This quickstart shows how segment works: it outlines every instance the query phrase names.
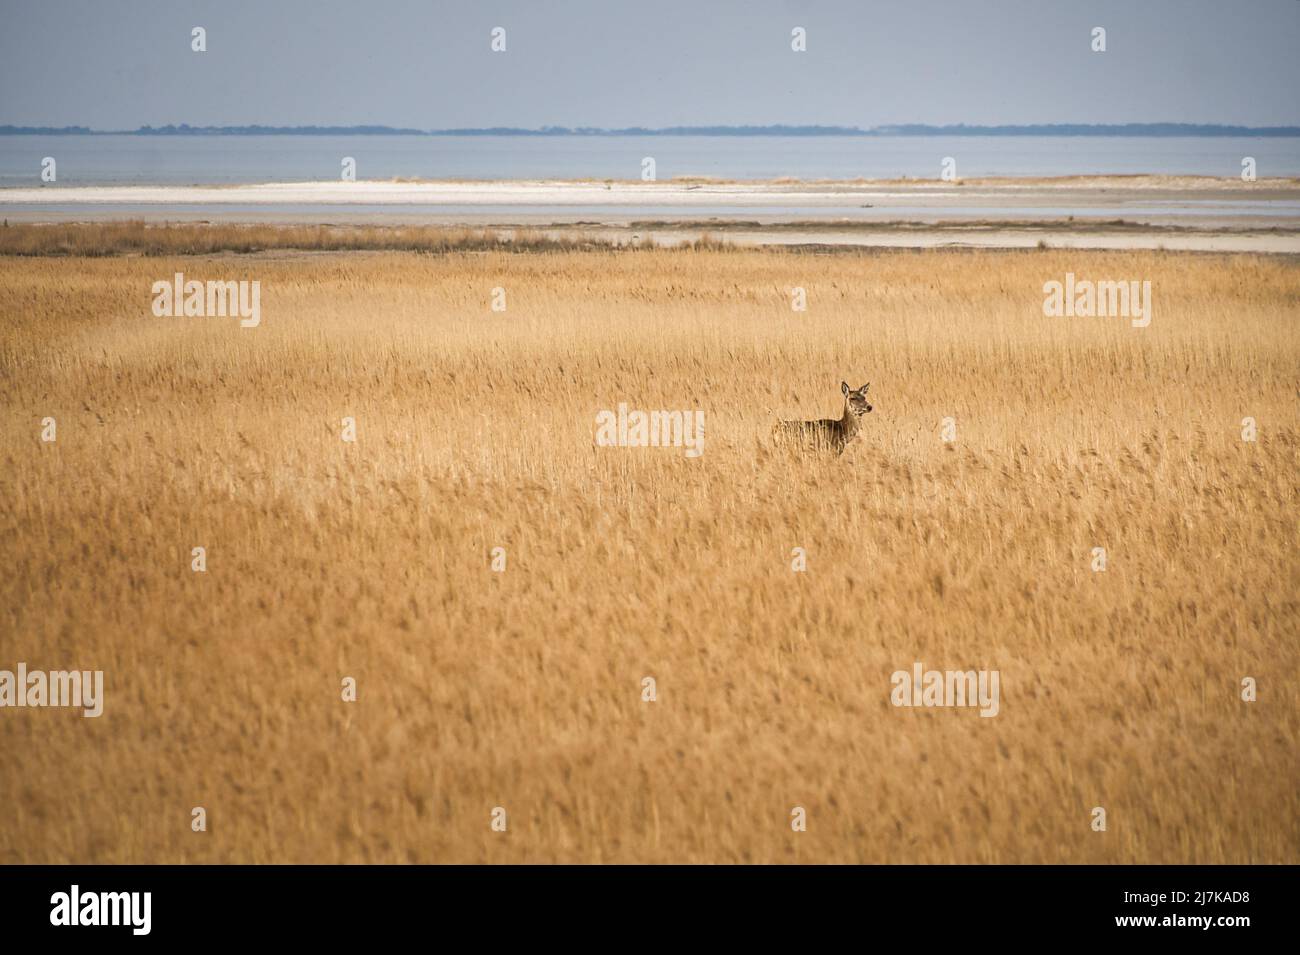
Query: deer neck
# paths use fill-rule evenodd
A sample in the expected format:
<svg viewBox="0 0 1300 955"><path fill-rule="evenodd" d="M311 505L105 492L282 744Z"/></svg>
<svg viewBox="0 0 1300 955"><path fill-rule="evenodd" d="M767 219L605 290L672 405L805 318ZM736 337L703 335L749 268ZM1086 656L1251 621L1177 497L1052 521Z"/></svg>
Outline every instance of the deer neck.
<svg viewBox="0 0 1300 955"><path fill-rule="evenodd" d="M853 414L847 402L840 422L840 428L846 437L852 437L857 431L860 425L860 420L858 416Z"/></svg>

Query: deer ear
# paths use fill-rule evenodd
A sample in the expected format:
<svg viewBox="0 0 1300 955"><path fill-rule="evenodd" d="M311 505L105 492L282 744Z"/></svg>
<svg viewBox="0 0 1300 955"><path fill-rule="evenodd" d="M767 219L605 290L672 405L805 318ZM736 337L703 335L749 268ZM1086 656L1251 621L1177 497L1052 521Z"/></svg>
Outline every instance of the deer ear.
<svg viewBox="0 0 1300 955"><path fill-rule="evenodd" d="M847 397L851 390L847 383L842 381L842 385L841 386L843 395Z"/></svg>
<svg viewBox="0 0 1300 955"><path fill-rule="evenodd" d="M869 387L869 381L859 389L860 393L866 393Z"/></svg>

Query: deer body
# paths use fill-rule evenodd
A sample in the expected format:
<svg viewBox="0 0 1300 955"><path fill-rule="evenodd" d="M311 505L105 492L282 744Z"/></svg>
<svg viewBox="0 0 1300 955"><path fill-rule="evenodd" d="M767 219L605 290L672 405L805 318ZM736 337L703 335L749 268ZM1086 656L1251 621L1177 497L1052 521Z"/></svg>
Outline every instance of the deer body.
<svg viewBox="0 0 1300 955"><path fill-rule="evenodd" d="M794 420L779 421L774 430L775 435L785 442L822 449L834 450L839 455L856 438L861 428L861 417L873 409L867 400L868 383L854 391L843 381L841 387L845 400L843 416L838 419Z"/></svg>

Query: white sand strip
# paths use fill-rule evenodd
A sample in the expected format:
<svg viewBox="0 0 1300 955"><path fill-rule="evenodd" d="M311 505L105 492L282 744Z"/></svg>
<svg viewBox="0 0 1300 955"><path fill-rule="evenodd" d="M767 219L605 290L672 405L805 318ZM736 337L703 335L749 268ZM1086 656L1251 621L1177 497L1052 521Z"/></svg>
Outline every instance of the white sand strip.
<svg viewBox="0 0 1300 955"><path fill-rule="evenodd" d="M695 205L814 205L829 201L842 204L846 193L839 190L795 191L768 186L732 185L692 185L668 183L502 182L340 182L281 183L231 186L123 186L31 188L0 190L0 204L75 203L155 204L324 205L530 205L641 205L689 207Z"/></svg>
<svg viewBox="0 0 1300 955"><path fill-rule="evenodd" d="M1113 180L1094 180L1046 182L980 180L962 184L931 181L875 183L783 183L597 182L542 181L314 182L219 186L54 186L0 189L0 205L78 204L167 205L249 205L574 206L624 205L687 208L695 206L793 206L809 208L855 205L866 208L894 203L979 206L1079 203L1107 208L1122 206L1125 201L1185 201L1193 204L1215 202L1300 204L1300 183L1286 179L1247 184L1225 180L1197 180L1195 186L1167 177L1134 178L1120 177Z"/></svg>

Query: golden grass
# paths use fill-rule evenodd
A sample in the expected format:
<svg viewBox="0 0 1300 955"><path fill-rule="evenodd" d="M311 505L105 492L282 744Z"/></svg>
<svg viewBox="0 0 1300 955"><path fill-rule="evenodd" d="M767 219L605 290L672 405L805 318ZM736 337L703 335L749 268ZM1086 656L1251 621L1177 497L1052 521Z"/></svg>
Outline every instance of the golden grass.
<svg viewBox="0 0 1300 955"><path fill-rule="evenodd" d="M818 256L704 248L693 251L205 258L0 258L0 461L0 668L103 668L108 695L101 719L49 708L0 710L0 862L1296 862L1300 836L1295 467L1300 274L1291 259L1052 251ZM1141 331L1121 319L1044 319L1041 285L1065 274L1152 281L1155 320ZM873 382L864 442L839 457L791 457L767 446L772 417L838 415L840 379ZM154 319L149 286L179 270L189 278L261 280L262 327L242 330L234 319ZM593 447L594 415L623 401L635 408L704 409L706 453ZM1000 669L1001 713L892 707L889 675L919 660L936 669ZM807 288L809 311L791 312L789 287ZM208 573L189 571L193 546L208 548ZM58 419L58 442L38 441L43 417ZM1109 570L1090 572L1092 547L1108 548ZM359 441L340 441L342 417L356 416ZM791 548L807 548L808 572L791 573ZM193 806L206 807L209 832L190 831ZM1244 676L1259 680L1258 702L1238 698ZM791 832L792 807L808 809L808 832ZM507 313L487 308L495 286L507 289ZM358 679L359 701L340 700L343 677ZM641 702L642 677L657 679L658 702ZM1092 807L1108 809L1108 831L1090 830ZM1240 440L1244 416L1259 421L1258 442ZM509 832L488 827L495 806L508 810ZM489 570L494 546L508 549L506 572ZM946 416L956 418L957 442L939 439Z"/></svg>

